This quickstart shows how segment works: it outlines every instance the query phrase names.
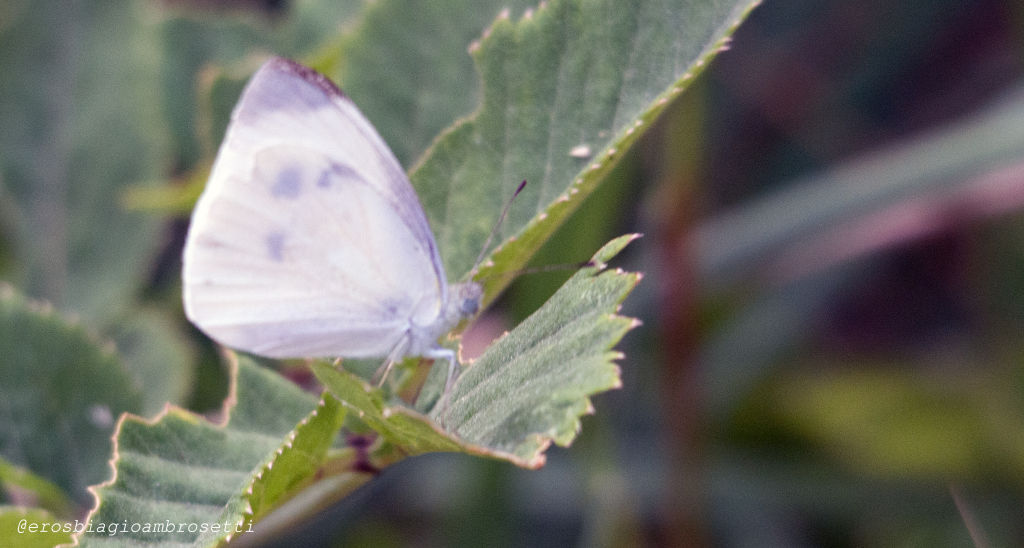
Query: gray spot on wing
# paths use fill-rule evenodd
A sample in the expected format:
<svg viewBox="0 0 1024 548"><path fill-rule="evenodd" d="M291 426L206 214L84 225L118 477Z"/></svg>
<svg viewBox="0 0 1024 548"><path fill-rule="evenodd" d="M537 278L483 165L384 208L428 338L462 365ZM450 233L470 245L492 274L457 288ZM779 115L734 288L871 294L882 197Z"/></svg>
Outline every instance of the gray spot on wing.
<svg viewBox="0 0 1024 548"><path fill-rule="evenodd" d="M359 181L361 179L357 172L350 167L340 164L332 163L330 169L322 172L316 184L317 187L323 189L330 189L334 184L336 179L346 179Z"/></svg>
<svg viewBox="0 0 1024 548"><path fill-rule="evenodd" d="M268 255L274 262L282 262L284 258L283 252L285 235L280 232L271 232L266 236L265 241Z"/></svg>
<svg viewBox="0 0 1024 548"><path fill-rule="evenodd" d="M317 188L327 189L331 187L333 183L331 179L332 179L332 175L331 171L325 171L321 173L321 174L316 184Z"/></svg>
<svg viewBox="0 0 1024 548"><path fill-rule="evenodd" d="M301 171L297 166L288 166L280 171L275 182L270 189L271 195L275 197L293 199L298 197L302 192Z"/></svg>

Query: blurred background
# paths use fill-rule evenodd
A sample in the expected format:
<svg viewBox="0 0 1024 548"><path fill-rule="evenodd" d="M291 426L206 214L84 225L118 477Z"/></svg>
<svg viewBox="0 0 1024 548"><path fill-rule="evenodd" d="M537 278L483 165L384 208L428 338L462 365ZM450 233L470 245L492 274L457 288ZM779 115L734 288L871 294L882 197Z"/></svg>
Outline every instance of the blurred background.
<svg viewBox="0 0 1024 548"><path fill-rule="evenodd" d="M1009 1L768 0L737 31L731 44L533 261L536 265L562 264L585 259L607 239L631 230L645 233L617 266L646 273L622 311L645 322L621 342L623 388L594 398L595 409L572 448L551 448L547 466L536 472L466 456L441 454L407 459L294 534L309 546L1024 546L1024 51L1024 3ZM154 413L170 400L202 412L216 411L225 394L224 372L212 346L187 326L179 307L180 252L194 180L202 184L201 159L217 145L224 123L196 100L200 89L216 102L220 92L203 88L213 65L227 66L258 49L301 57L330 42L359 15L360 2L169 1L144 3L142 20L160 19L156 42L126 14L143 3L76 3L66 16L58 4L15 1L0 7L0 247L0 275L23 291L92 321L133 364L151 371L140 411ZM505 330L535 309L569 274L547 273L522 276L480 324ZM55 110L62 75L75 77L79 92L95 97L90 112ZM55 221L82 240L65 259L47 251L49 231ZM86 182L75 188L39 188L58 167L82 173ZM92 140L57 167L38 158L65 154L83 133ZM64 55L80 47L93 54L84 68L67 65ZM124 207L149 219L142 224L102 213ZM416 144L395 147L405 166L419 153ZM171 193L132 192L142 178ZM55 214L53 200L73 204L68 215ZM91 41L111 32L129 43ZM92 242L97 237L118 240L115 250ZM481 31L496 13L477 13ZM119 173L132 184L113 187ZM129 281L146 271L142 287Z"/></svg>

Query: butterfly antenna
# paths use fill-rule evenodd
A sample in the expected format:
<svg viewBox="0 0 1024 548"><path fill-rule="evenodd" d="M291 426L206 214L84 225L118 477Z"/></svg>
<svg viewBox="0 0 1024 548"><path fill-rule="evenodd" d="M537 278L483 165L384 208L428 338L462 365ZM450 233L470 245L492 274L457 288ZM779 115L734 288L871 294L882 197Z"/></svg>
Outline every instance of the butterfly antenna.
<svg viewBox="0 0 1024 548"><path fill-rule="evenodd" d="M514 200L521 192L525 188L527 181L523 180L506 203L498 219L487 238L470 272L475 272L486 254L490 244L495 236L506 217Z"/></svg>

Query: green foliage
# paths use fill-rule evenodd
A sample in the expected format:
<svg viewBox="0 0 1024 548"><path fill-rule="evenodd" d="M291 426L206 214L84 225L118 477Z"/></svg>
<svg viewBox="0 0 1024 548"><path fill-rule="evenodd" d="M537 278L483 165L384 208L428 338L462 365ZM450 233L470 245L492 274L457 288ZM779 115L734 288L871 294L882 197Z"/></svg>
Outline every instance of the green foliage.
<svg viewBox="0 0 1024 548"><path fill-rule="evenodd" d="M729 35L755 3L751 2L714 3L699 11L673 1L653 1L636 4L625 11L619 2L550 2L516 22L506 17L499 18L472 50L483 82L483 101L477 114L446 132L414 169L412 177L435 232L447 269L457 277L469 271L495 220L515 187L524 179L530 183L511 207L501 235L517 238L492 256L493 263L480 272L490 299L507 283L507 277L486 277L521 267L607 175L611 168L673 98L681 92L725 44Z"/></svg>
<svg viewBox="0 0 1024 548"><path fill-rule="evenodd" d="M536 467L543 464L543 452L551 442L567 447L580 431L580 415L594 411L588 396L621 386L618 369L611 361L622 356L611 349L628 330L638 325L635 319L615 315L619 305L640 279L638 274L618 271L602 272L606 265L634 236L624 236L607 243L590 261L593 266L585 267L566 282L541 308L496 342L461 375L451 393L447 410L435 406L432 416L443 417L450 429L466 440L509 455L528 466Z"/></svg>
<svg viewBox="0 0 1024 548"><path fill-rule="evenodd" d="M255 51L295 57L305 54L329 40L361 5L360 0L301 0L293 2L287 18L280 22L266 15L225 12L194 12L170 9L151 16L157 20L152 34L165 54L160 70L162 108L170 125L173 152L182 167L189 168L211 158L220 142L229 112L241 88L237 87L229 101L212 109L202 103L203 95L196 93L197 86L210 86L211 72L219 67L243 64Z"/></svg>
<svg viewBox="0 0 1024 548"><path fill-rule="evenodd" d="M639 275L602 271L609 260L634 238L626 235L610 242L593 257L593 265L578 272L539 310L494 344L462 373L451 393L447 407L435 399L429 418L399 405L390 405L357 376L323 363L314 364L314 372L324 385L392 446L379 451L385 453L397 449L400 454L413 455L435 451L459 451L503 459L533 469L544 465L544 452L552 442L567 447L580 430L580 416L593 410L588 396L620 386L618 369L611 361L621 356L610 349L636 322L614 314L619 304L639 279ZM440 430L433 420L444 426Z"/></svg>
<svg viewBox="0 0 1024 548"><path fill-rule="evenodd" d="M130 366L129 370L136 379L136 383L143 388L142 393L143 401L139 412L144 416L156 415L168 402L180 403L186 400L194 380L192 366L195 356L177 325L169 315L160 310L139 307L109 330L119 353Z"/></svg>
<svg viewBox="0 0 1024 548"><path fill-rule="evenodd" d="M212 545L234 532L247 530L252 517L264 514L268 503L280 503L319 468L344 415L337 403L327 400L318 405L315 399L272 371L267 370L246 357L239 357L234 367L235 388L224 410L229 420L222 426L214 425L186 411L174 407L152 422L128 415L121 420L118 428L114 478L95 490L101 504L89 517L95 532L86 534L79 540L82 546L103 545L109 535L96 529L102 524L136 523L143 524L170 523L169 530L118 533L123 542L168 543L196 542L200 545Z"/></svg>
<svg viewBox="0 0 1024 548"><path fill-rule="evenodd" d="M14 233L8 237L16 257L15 267L3 275L26 293L56 306L107 323L118 317L141 286L159 240L160 219L122 210L116 196L130 184L155 183L165 167L165 136L158 115L156 76L159 59L142 18L142 4L129 0L69 4L55 0L12 7L0 35L0 73L18 76L2 78L0 91L0 197L5 203L3 214Z"/></svg>
<svg viewBox="0 0 1024 548"><path fill-rule="evenodd" d="M480 228L493 222L508 182L503 175L519 170L535 182L520 203L533 204L514 213L505 226L506 235L521 232L535 214L539 219L500 264L507 268L523 263L599 182L622 153L718 49L750 5L720 7L695 17L682 8L651 1L622 22L605 18L614 6L558 2L531 11L520 23L501 16L475 48L474 59L483 76L483 102L474 119L457 127L428 151L414 177L447 258L483 244ZM620 385L612 347L635 322L615 315L617 307L639 278L635 275L600 270L631 238L619 238L601 250L591 266L574 276L547 304L478 359L460 379L444 412L437 406L430 417L391 403L356 377L321 364L313 365L318 376L337 398L384 438L371 453L376 466L391 464L397 456L444 450L493 456L531 467L541 466L549 443L568 445L580 429L579 416L593 410L588 396ZM128 417L119 428L115 479L97 490L101 503L91 520L98 523L159 521L158 516L171 516L172 521L198 522L216 507L224 507L219 522L244 525L261 519L305 487L304 495L282 512L300 516L363 481L344 465L352 451L324 460L344 413L331 396L293 431L300 417L267 400L278 390L289 391L260 374L260 396L244 388L253 369L242 359L238 371L237 406L226 426L216 428L173 408L152 424ZM427 88L446 100L435 110L429 93L420 93L404 112L438 111L410 132L403 155L423 145L425 136L452 120L466 105L445 90L454 80L434 70ZM357 93L369 84L360 84L362 48L384 43L374 35L388 29L371 23L394 4L383 3L369 11L362 30L348 35L340 48L354 53L343 71ZM209 531L200 535L127 536L121 538L214 543L225 535ZM458 25L462 33L445 33L436 51L447 51L463 36L473 35L478 12ZM324 490L324 464L347 471L332 490ZM279 423L254 422L245 426L252 411L278 409ZM217 79L208 90L232 96L239 89L227 79ZM612 51L601 45L617 41L636 42L635 52ZM444 192L455 215L438 216L438 192ZM528 129L519 122L533 122L548 108L558 115ZM597 160L580 157L579 144L602 152ZM699 32L679 34L672 25L684 20ZM220 106L209 113L217 128L224 120ZM450 236L464 228L473 236L460 243ZM575 113L574 104L585 94L589 108ZM549 61L557 57L568 61L562 73ZM426 21L440 21L443 13L431 8ZM206 478L197 484L184 478L196 472ZM464 74L467 65L454 64L451 72ZM189 445L188 455L170 448ZM465 272L469 264L454 266L454 272ZM670 12L678 21L654 16ZM522 111L522 115L507 119L508 111ZM100 539L86 534L85 545ZM148 504L128 504L149 497ZM499 201L478 199L482 193ZM586 75L587 66L601 69ZM443 176L449 183L430 182Z"/></svg>
<svg viewBox="0 0 1024 548"><path fill-rule="evenodd" d="M20 508L7 506L0 506L0 545L21 548L49 548L72 540L71 527L44 510Z"/></svg>
<svg viewBox="0 0 1024 548"><path fill-rule="evenodd" d="M503 9L518 13L537 4L528 0L459 0L415 3L387 0L368 4L352 28L347 30L338 45L322 49L315 65L333 77L373 123L403 165L410 165L430 144L438 134L458 118L469 114L479 103L478 74L467 48Z"/></svg>
<svg viewBox="0 0 1024 548"><path fill-rule="evenodd" d="M0 275L14 287L0 289L0 478L9 502L35 504L47 510L0 507L0 545L49 545L69 537L10 536L18 521L63 523L89 504L84 488L107 477L111 426L119 415L113 478L98 488L93 523L225 523L270 538L338 500L406 456L439 451L459 452L537 469L545 463L549 446L574 443L594 395L620 386L617 343L638 322L617 312L640 275L604 268L632 237L614 239L522 323L497 339L462 372L446 406L438 405L443 368L408 367L392 380L411 403L324 362L311 367L326 390L318 399L243 355L231 369L227 423L215 424L179 407L194 389L196 353L178 311L173 233L156 211L184 211L197 193L242 84L266 54L302 58L334 77L375 124L410 171L452 278L482 280L488 305L540 248L609 178L620 162L725 47L756 0L643 0L628 7L613 0L438 2L296 0L286 14L244 17L234 10L201 12L132 0L70 3L49 1L0 6L0 72L0 147ZM930 134L764 193L695 231L696 270L678 279L711 294L692 304L710 337L694 341L707 368L710 421L727 421L743 398L762 397L758 425L778 429L853 474L880 482L1008 479L1019 487L1024 457L1011 367L974 386L963 372L944 380L871 368L832 357L824 373L787 376L748 392L786 355L808 340L832 298L860 276L851 260L932 231L955 228L1017 208L1024 106L1019 92ZM1004 286L979 319L1019 339L1019 270L1024 254L988 254ZM209 530L168 534L119 532L116 543L215 546L232 535ZM516 184L527 180L480 272L471 272L474 259ZM836 509L868 492L836 483ZM1019 227L1011 226L992 240L1019 246ZM590 229L570 250L586 255L597 231ZM633 192L638 171L624 169L621 197ZM112 543L106 531L81 537L85 546ZM611 232L611 215L601 210L587 221ZM996 360L1020 362L1014 346L1004 342ZM918 538L936 539L949 521ZM613 491L624 475L598 486ZM192 185L160 185L174 176ZM676 170L701 169L699 158ZM879 531L899 519L882 516ZM821 502L803 493L788 500ZM742 477L740 490L761 478ZM338 432L360 432L342 443ZM690 184L689 172L671 184Z"/></svg>
<svg viewBox="0 0 1024 548"><path fill-rule="evenodd" d="M0 487L14 498L29 499L32 505L63 518L71 517L74 512L74 506L61 488L44 478L32 473L28 469L14 465L0 458Z"/></svg>
<svg viewBox="0 0 1024 548"><path fill-rule="evenodd" d="M162 219L122 207L121 193L134 186L154 188L168 167L168 140L160 117L158 81L160 58L142 3L130 0L68 4L57 0L32 3L14 3L4 14L5 21L0 30L0 72L7 75L0 84L0 220L11 261L0 275L26 294L84 319L96 332L131 348L121 356L138 385L155 388L144 393L146 412L157 411L165 402L185 399L193 357L166 310L137 311L137 297L151 275L152 265L162 241Z"/></svg>
<svg viewBox="0 0 1024 548"><path fill-rule="evenodd" d="M579 272L540 310L478 360L452 393L450 433L442 431L430 419L404 407L384 405L380 390L371 389L359 378L319 362L313 368L330 392L317 406L310 396L276 374L240 356L235 371L236 387L226 409L229 419L222 428L174 407L153 422L126 415L118 427L114 479L95 490L101 504L90 517L94 530L81 538L82 546L100 545L110 536L99 524L172 524L171 531L118 532L121 542L172 543L190 542L209 547L256 522L306 488L310 491L286 510L286 521L298 519L331 500L345 495L369 478L357 470L352 448L327 456L349 407L386 441L374 451L375 467L393 463L396 455L412 455L434 451L459 451L505 459L523 466L537 467L543 464L543 452L552 441L567 446L579 430L579 416L592 409L587 396L619 385L618 369L610 362L619 355L609 350L634 323L614 314L616 307L639 279L635 274L600 271L633 237L622 237L608 244L593 258L594 265ZM207 527L207 531L179 531L178 523ZM502 399L488 393L497 387L511 396Z"/></svg>
<svg viewBox="0 0 1024 548"><path fill-rule="evenodd" d="M985 107L972 116L932 131L914 140L894 146L832 170L804 178L757 201L719 217L702 228L700 245L705 251L702 276L724 286L755 268L776 267L775 275L783 279L846 260L852 254L864 252L864 248L836 245L843 240L849 242L880 223L899 223L897 236L912 237L916 230L927 230L928 215L934 216L934 223L958 221L957 215L942 220L943 212L960 204L970 213L986 215L1000 212L1006 205L991 202L988 198L1015 184L1013 179L1024 147L1024 93L1017 93ZM912 207L924 221L918 225L909 224L905 213Z"/></svg>
<svg viewBox="0 0 1024 548"><path fill-rule="evenodd" d="M720 327L708 345L708 368L718 381L711 384L715 411L731 408L783 351L798 344L812 331L823 303L844 289L857 275L853 260L935 231L953 229L1014 207L1014 198L1005 201L1001 196L1016 186L1024 144L1024 94L1018 91L981 108L972 115L915 138L820 173L810 175L707 222L696 231L694 239L701 254L698 275L710 292L728 291L758 276L779 287L746 304L727 325ZM1014 290L999 299L1010 308L1019 307ZM1003 264L1014 256L999 252L991 260ZM755 329L761 336L749 336Z"/></svg>
<svg viewBox="0 0 1024 548"><path fill-rule="evenodd" d="M95 507L83 545L219 545L229 533L187 529L203 523L255 530L240 541L303 544L303 522L322 539L330 527L341 545L423 543L423 522L434 544L608 545L678 541L714 545L1022 545L1024 486L1022 328L1024 100L1019 25L1010 2L859 3L813 0L767 3L747 18L755 0L442 0L293 0L271 14L250 9L259 2L112 0L0 1L0 438L0 546L47 546L72 540L64 530ZM266 364L219 353L180 314L179 261L185 218L201 189L239 93L254 69L270 54L296 58L330 75L372 121L412 175L451 277L481 279L492 302L522 265L560 265L586 257L616 233L646 232L619 261L649 276L618 312L640 275L604 267L629 237L615 239L581 272L529 276L472 328L473 339L494 341L463 369L446 406L438 405L445 367L408 359L380 390L364 381L380 362L313 363ZM513 187L528 179L479 273L469 270ZM184 531L116 531L124 524L170 522ZM17 532L19 524L59 526L58 533ZM634 315L650 326L621 341ZM367 482L367 496L341 501ZM406 458L435 451L462 455Z"/></svg>
<svg viewBox="0 0 1024 548"><path fill-rule="evenodd" d="M963 480L984 478L991 470L1003 470L1009 475L1020 475L1024 467L1024 433L1019 420L1019 412L1011 402L993 400L994 391L981 380L968 387L907 374L898 375L863 367L845 374L809 375L779 379L764 402L773 408L767 415L825 448L838 460L865 475L879 477Z"/></svg>
<svg viewBox="0 0 1024 548"><path fill-rule="evenodd" d="M123 412L138 411L141 401L141 390L109 345L100 345L94 336L79 325L68 321L47 307L29 302L8 286L0 286L0 397L3 404L5 427L0 429L0 445L5 459L53 482L80 502L87 500L86 487L104 480L109 470L107 463L111 448L109 437L117 417Z"/></svg>

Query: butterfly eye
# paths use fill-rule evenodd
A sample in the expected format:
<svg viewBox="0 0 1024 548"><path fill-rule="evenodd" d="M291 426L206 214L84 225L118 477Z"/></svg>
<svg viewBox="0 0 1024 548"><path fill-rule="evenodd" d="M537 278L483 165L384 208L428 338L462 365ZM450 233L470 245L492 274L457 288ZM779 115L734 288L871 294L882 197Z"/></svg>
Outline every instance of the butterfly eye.
<svg viewBox="0 0 1024 548"><path fill-rule="evenodd" d="M466 298L462 300L461 310L464 316L472 316L478 312L480 303L478 298Z"/></svg>

